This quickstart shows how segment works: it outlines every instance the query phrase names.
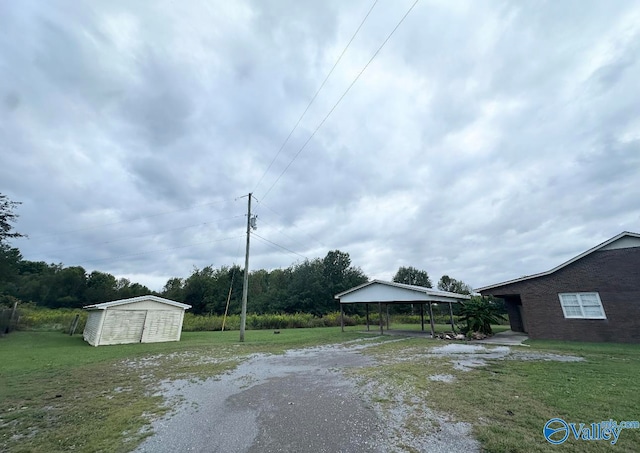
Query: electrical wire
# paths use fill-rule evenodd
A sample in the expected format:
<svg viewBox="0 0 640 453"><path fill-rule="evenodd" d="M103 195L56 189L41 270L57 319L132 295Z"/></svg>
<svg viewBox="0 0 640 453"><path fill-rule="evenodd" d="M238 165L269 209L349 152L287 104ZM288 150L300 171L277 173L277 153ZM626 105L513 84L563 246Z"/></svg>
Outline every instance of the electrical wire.
<svg viewBox="0 0 640 453"><path fill-rule="evenodd" d="M367 19L378 2L378 0L375 0L354 33L328 73L323 81L291 130L267 168L258 181L253 191L255 191L271 168L282 151L308 111L316 99L337 66L364 24Z"/></svg>
<svg viewBox="0 0 640 453"><path fill-rule="evenodd" d="M327 246L319 240L316 238L310 235L300 228L293 225L293 227L297 229L310 239L316 242L321 246L325 248L327 248ZM275 211L267 205L266 205L262 202L258 202L258 205L267 209L273 213L274 214L284 219L284 216ZM261 220L263 220L262 217Z"/></svg>
<svg viewBox="0 0 640 453"><path fill-rule="evenodd" d="M361 70L318 125L284 169L265 193L261 198L264 200L269 194L273 188L287 171L293 163L306 147L318 131L324 124L333 112L345 97L361 76L368 67L400 26L416 5L419 0L415 0L414 2L378 48L373 55Z"/></svg>
<svg viewBox="0 0 640 453"><path fill-rule="evenodd" d="M296 255L305 259L308 260L308 258L307 257L287 248L269 240L251 231L251 235L256 237L267 243L277 247L286 251L292 254Z"/></svg>
<svg viewBox="0 0 640 453"><path fill-rule="evenodd" d="M265 221L263 217L260 218L260 223L268 225L273 227L276 231L278 233L290 240L292 241L299 246L306 247L306 245L289 236L283 232L283 228L279 229L276 228L278 227L274 225L266 221Z"/></svg>

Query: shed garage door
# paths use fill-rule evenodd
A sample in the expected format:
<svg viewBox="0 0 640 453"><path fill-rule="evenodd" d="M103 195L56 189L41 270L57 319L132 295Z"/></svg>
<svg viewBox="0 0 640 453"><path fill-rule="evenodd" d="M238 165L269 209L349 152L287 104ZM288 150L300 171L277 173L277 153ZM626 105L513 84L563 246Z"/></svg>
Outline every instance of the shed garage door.
<svg viewBox="0 0 640 453"><path fill-rule="evenodd" d="M100 344L104 345L109 344L134 343L140 342L142 337L145 322L146 310L116 310L112 309L107 311L102 330L102 334Z"/></svg>
<svg viewBox="0 0 640 453"><path fill-rule="evenodd" d="M181 328L181 320L182 312L174 310L154 310L148 312L141 341L145 343L152 342L160 342L178 340Z"/></svg>

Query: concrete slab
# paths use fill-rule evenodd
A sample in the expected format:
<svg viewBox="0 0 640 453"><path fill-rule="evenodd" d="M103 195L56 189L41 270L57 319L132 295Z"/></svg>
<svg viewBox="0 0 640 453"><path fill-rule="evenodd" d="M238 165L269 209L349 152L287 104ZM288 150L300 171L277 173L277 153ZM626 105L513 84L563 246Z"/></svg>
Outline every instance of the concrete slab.
<svg viewBox="0 0 640 453"><path fill-rule="evenodd" d="M483 340L477 340L473 341L473 343L511 346L530 346L522 343L529 338L526 333L508 330L503 332L498 333L491 337Z"/></svg>

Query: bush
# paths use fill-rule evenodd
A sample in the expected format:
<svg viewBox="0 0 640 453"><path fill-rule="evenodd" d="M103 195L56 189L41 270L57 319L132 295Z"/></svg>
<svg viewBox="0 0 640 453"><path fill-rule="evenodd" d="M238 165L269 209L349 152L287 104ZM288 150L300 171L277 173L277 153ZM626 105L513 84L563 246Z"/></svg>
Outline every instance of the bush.
<svg viewBox="0 0 640 453"><path fill-rule="evenodd" d="M495 305L491 299L486 298L479 296L474 296L461 307L461 313L460 320L462 324L460 328L463 333L470 334L474 332L479 332L488 335L492 334L491 324L499 324L507 319L499 312L499 307Z"/></svg>

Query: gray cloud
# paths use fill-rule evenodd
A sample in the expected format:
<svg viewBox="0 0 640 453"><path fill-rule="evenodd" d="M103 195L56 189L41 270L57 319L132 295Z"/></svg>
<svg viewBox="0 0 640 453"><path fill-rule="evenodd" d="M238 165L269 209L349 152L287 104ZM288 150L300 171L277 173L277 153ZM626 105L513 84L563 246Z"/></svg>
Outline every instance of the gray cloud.
<svg viewBox="0 0 640 453"><path fill-rule="evenodd" d="M436 281L443 273L479 286L548 269L623 230L640 231L639 92L640 10L635 2L561 2L541 3L423 1L418 5L298 157L290 162L412 2L380 2L269 171L269 164L368 9L370 2L192 2L187 5L119 2L80 5L62 0L43 5L38 2L11 2L0 5L0 191L22 203L17 229L32 238L15 242L26 258L107 271L160 288L170 276L187 276L194 266L242 263L246 198L237 198L254 190L260 235L299 254L292 254L254 237L250 267L278 268L340 248L371 277L390 278L401 264L426 269Z"/></svg>

